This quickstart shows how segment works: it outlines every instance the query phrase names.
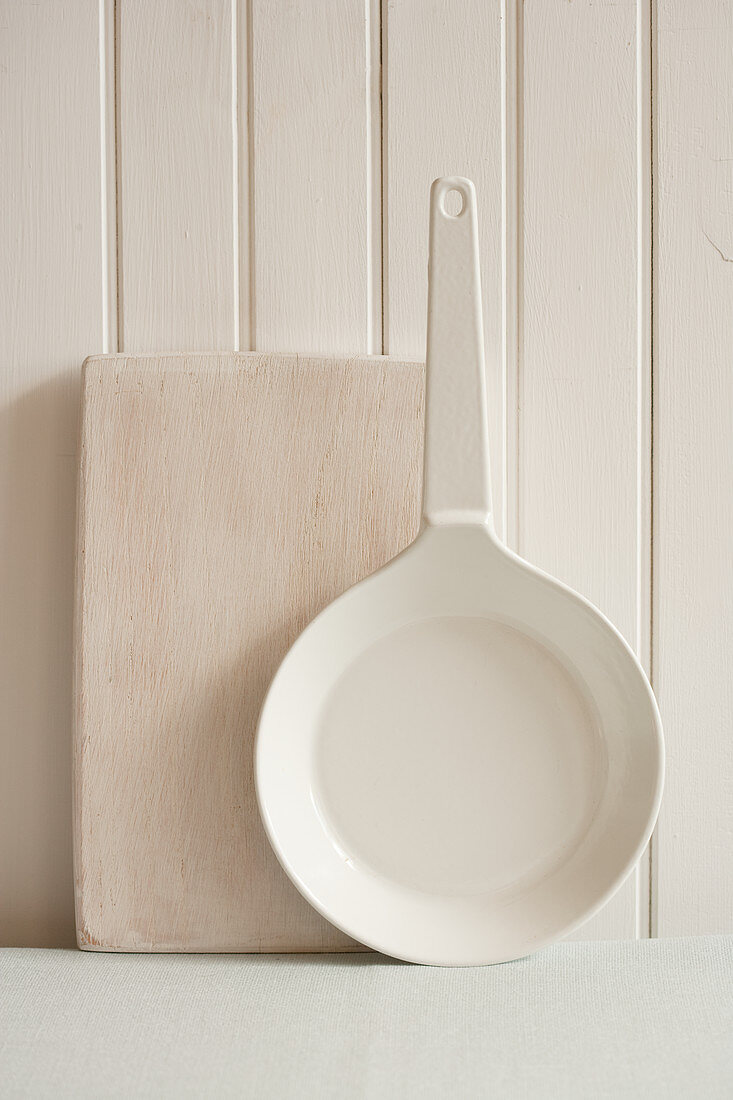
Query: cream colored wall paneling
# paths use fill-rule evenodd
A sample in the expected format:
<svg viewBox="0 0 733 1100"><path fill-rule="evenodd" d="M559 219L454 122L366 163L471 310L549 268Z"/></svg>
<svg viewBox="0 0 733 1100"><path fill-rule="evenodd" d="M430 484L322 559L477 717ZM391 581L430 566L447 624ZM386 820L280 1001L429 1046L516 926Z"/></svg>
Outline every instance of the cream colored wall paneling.
<svg viewBox="0 0 733 1100"><path fill-rule="evenodd" d="M71 575L78 363L89 353L106 350L246 348L359 353L384 349L400 357L424 355L428 183L442 172L462 172L475 180L479 197L495 507L512 545L590 596L650 662L650 340L651 56L655 52L654 678L669 739L669 779L653 864L659 896L650 898L648 864L582 935L647 935L650 909L663 934L730 928L730 834L726 625L733 600L720 516L726 516L730 454L727 382L730 170L728 68L733 21L723 0L658 0L631 0L600 6L585 0L495 0L457 5L450 0L233 2L4 3L0 108L4 193L0 269L3 419L2 676L8 734L3 740L1 935L5 943L62 943L71 933L69 758Z"/></svg>
<svg viewBox="0 0 733 1100"><path fill-rule="evenodd" d="M73 898L71 852L71 641L79 363L90 350L107 348L114 319L108 313L108 265L113 244L107 237L105 110L106 8L83 0L44 0L38 3L0 2L0 443L0 698L0 944L56 946L73 942Z"/></svg>
<svg viewBox="0 0 733 1100"><path fill-rule="evenodd" d="M733 82L731 75L733 8L723 0L709 0L693 5L678 0L659 0L656 7L655 220L655 364L654 681L666 730L668 755L667 786L658 829L658 933L665 936L727 932L733 928L733 681L731 677L731 624L733 620L733 575L730 521L733 492L733 181Z"/></svg>
<svg viewBox="0 0 733 1100"><path fill-rule="evenodd" d="M252 0L250 35L252 233L250 243L252 345L260 350L363 354L381 351L380 157L379 68L379 4L374 0L300 0L287 6Z"/></svg>
<svg viewBox="0 0 733 1100"><path fill-rule="evenodd" d="M236 139L241 105L238 99L238 60L247 65L231 0L202 0L196 4L174 0L124 0L117 4L117 157L120 282L120 350L133 351L235 349L239 343L239 145Z"/></svg>

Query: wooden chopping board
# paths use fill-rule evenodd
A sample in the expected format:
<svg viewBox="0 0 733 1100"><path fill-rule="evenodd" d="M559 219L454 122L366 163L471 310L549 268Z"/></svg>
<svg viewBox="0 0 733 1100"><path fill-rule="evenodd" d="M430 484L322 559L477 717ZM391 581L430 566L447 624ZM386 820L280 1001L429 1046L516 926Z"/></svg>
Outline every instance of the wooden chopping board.
<svg viewBox="0 0 733 1100"><path fill-rule="evenodd" d="M278 866L260 824L253 787L253 742L259 710L272 675L297 634L332 598L391 558L415 537L419 525L424 383L423 365L380 358L340 359L233 353L216 355L110 356L90 358L83 370L75 641L75 875L78 942L86 949L145 951L308 951L361 949L310 909Z"/></svg>

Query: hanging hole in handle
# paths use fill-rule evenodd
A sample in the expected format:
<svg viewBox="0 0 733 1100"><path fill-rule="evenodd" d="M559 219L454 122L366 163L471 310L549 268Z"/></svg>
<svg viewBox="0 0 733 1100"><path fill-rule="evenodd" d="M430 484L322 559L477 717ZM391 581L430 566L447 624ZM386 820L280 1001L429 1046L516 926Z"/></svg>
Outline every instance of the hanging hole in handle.
<svg viewBox="0 0 733 1100"><path fill-rule="evenodd" d="M464 197L461 191L455 188L451 188L445 193L442 204L444 213L450 217L458 217L463 211L465 206Z"/></svg>

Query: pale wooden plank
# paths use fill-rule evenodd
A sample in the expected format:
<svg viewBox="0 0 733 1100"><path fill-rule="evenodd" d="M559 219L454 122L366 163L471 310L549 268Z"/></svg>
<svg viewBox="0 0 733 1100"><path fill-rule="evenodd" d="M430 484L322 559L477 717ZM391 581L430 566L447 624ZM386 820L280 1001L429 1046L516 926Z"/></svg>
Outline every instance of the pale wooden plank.
<svg viewBox="0 0 733 1100"><path fill-rule="evenodd" d="M649 146L639 141L639 112L650 111L642 90L649 67L644 35L638 36L636 0L600 6L589 0L556 0L523 5L523 133L521 193L522 310L519 386L517 529L519 553L585 594L609 616L645 660L649 598L648 474L649 456L648 396L650 369L647 341L649 303L640 292L639 277L644 278L643 191L649 187ZM636 885L632 877L604 910L578 933L580 938L634 937L637 929Z"/></svg>
<svg viewBox="0 0 733 1100"><path fill-rule="evenodd" d="M236 33L231 0L203 0L195 4L173 0L126 0L117 6L117 84L120 289L122 309L119 346L128 351L235 348L239 338L239 280L235 95L237 83L233 37Z"/></svg>
<svg viewBox="0 0 733 1100"><path fill-rule="evenodd" d="M493 503L497 528L502 529L505 469L504 448L504 374L502 364L502 7L500 0L472 0L457 7L451 0L410 0L383 5L383 62L385 160L384 231L385 253L385 351L394 356L425 357L427 293L428 201L430 183L440 175L463 175L475 181L478 199L491 447Z"/></svg>
<svg viewBox="0 0 733 1100"><path fill-rule="evenodd" d="M374 77L374 5L358 0L298 0L284 7L264 0L251 0L252 164L253 235L250 244L252 346L262 350L363 354L381 350L381 308L379 248L379 191L374 187L380 147L374 140L374 121L378 114L378 86Z"/></svg>
<svg viewBox="0 0 733 1100"><path fill-rule="evenodd" d="M666 731L668 758L666 788L658 830L657 875L659 934L665 936L733 931L733 755L730 748L733 695L730 665L733 582L730 547L731 501L733 497L733 372L730 365L733 340L733 94L730 71L733 42L733 8L722 0L695 4L662 0L657 5L656 165L655 190L655 382L654 386L655 526L654 680Z"/></svg>
<svg viewBox="0 0 733 1100"><path fill-rule="evenodd" d="M58 945L73 942L73 906L70 816L71 638L78 369L84 355L105 346L103 280L106 215L103 202L100 87L99 6L83 0L49 0L33 3L3 0L0 7L0 312L0 476L4 488L0 503L0 690L3 730L0 753L0 942L7 945Z"/></svg>
<svg viewBox="0 0 733 1100"><path fill-rule="evenodd" d="M127 950L326 950L354 946L306 903L280 870L260 824L253 786L253 741L259 710L274 671L299 632L335 596L394 556L418 533L422 449L423 367L379 358L347 361L280 356L195 356L93 359L85 370L80 492L76 657L75 816L77 919L81 947Z"/></svg>

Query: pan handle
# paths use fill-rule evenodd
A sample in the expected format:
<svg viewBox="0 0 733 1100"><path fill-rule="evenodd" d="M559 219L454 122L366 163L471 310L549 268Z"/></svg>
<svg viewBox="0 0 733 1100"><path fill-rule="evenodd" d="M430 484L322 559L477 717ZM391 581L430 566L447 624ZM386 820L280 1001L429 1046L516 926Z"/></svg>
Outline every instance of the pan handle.
<svg viewBox="0 0 733 1100"><path fill-rule="evenodd" d="M431 187L428 303L423 518L428 525L467 524L491 525L491 508L487 412L476 200L474 184L461 176L436 179Z"/></svg>

